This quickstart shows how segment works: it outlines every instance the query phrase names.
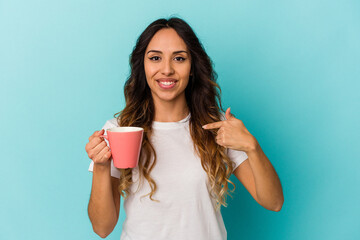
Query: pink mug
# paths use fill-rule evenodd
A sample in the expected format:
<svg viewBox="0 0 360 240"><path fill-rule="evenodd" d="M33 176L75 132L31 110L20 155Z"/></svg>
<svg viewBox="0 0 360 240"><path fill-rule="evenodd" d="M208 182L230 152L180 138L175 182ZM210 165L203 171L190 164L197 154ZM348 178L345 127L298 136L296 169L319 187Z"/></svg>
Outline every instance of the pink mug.
<svg viewBox="0 0 360 240"><path fill-rule="evenodd" d="M114 164L115 167L123 169L128 168L135 168L138 164L141 149L143 134L144 129L140 127L116 127L114 128L107 129L107 135L103 135L99 136L108 140L109 142L111 152Z"/></svg>

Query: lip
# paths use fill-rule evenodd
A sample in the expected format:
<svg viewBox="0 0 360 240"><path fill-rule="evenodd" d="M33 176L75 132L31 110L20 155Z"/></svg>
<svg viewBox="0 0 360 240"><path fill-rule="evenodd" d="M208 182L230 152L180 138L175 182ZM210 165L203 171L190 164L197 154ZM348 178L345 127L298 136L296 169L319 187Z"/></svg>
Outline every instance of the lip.
<svg viewBox="0 0 360 240"><path fill-rule="evenodd" d="M171 78L161 78L156 80L158 82L177 82L178 80Z"/></svg>
<svg viewBox="0 0 360 240"><path fill-rule="evenodd" d="M171 78L163 78L156 80L157 81L159 86L161 89L165 89L166 90L171 89L175 87L178 81L178 80ZM163 82L173 82L175 83L169 86L161 84Z"/></svg>

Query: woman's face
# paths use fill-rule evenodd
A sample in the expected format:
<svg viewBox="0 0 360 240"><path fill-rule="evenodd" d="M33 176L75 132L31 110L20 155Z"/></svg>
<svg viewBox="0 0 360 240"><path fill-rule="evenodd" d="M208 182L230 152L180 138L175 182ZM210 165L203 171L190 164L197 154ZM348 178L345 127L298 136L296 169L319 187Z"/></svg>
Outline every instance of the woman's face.
<svg viewBox="0 0 360 240"><path fill-rule="evenodd" d="M153 37L147 47L144 58L144 65L147 82L151 90L154 102L165 101L169 102L179 100L177 99L185 98L185 89L188 83L191 67L191 56L185 43L173 28L165 28L158 31Z"/></svg>

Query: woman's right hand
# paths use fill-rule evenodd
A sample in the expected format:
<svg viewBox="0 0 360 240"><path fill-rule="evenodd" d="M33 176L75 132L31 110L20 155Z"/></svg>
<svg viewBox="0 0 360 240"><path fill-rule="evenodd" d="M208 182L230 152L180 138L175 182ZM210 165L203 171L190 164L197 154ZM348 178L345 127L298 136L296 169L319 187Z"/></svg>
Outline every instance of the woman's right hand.
<svg viewBox="0 0 360 240"><path fill-rule="evenodd" d="M89 142L86 144L85 149L89 157L89 158L93 160L94 164L105 165L110 164L110 160L111 154L110 150L105 141L102 137L99 137L104 133L104 129L103 129L99 131L95 131L89 138Z"/></svg>

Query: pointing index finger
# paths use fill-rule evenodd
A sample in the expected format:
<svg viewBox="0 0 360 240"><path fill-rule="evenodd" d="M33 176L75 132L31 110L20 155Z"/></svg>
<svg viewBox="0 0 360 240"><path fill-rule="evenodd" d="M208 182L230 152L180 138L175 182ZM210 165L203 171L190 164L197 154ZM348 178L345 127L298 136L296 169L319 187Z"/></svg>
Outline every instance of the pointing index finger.
<svg viewBox="0 0 360 240"><path fill-rule="evenodd" d="M224 121L218 121L220 122L216 122L204 125L205 126L201 126L205 129L209 129L220 128L222 126L223 122Z"/></svg>

